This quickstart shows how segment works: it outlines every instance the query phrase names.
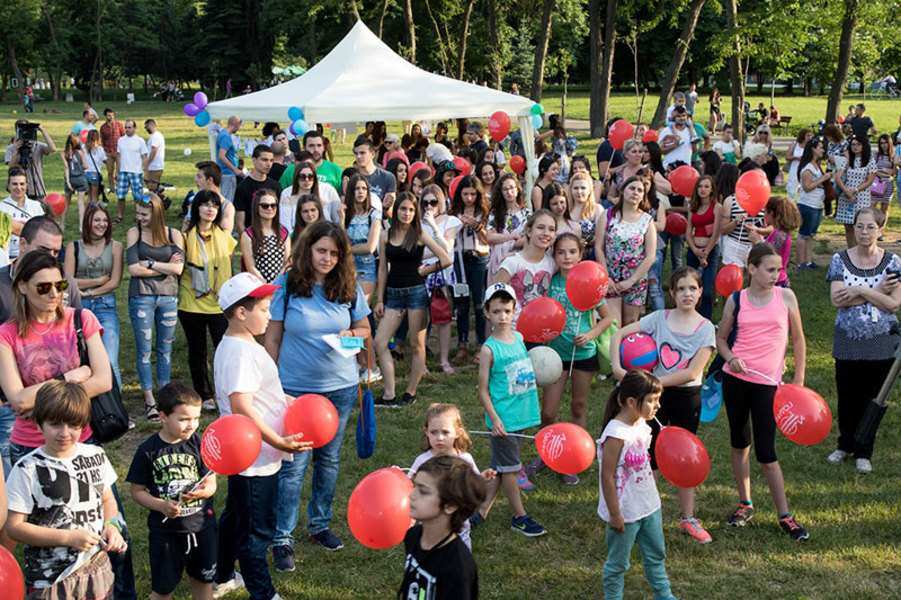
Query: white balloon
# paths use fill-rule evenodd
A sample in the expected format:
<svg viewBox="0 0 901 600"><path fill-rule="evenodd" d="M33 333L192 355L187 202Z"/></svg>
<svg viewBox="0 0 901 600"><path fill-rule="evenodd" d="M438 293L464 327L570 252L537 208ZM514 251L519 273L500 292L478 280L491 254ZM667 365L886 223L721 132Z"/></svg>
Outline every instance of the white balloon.
<svg viewBox="0 0 901 600"><path fill-rule="evenodd" d="M528 353L532 364L536 379L537 386L545 386L556 382L562 374L563 368L562 360L555 350L547 346L540 346L530 349Z"/></svg>
<svg viewBox="0 0 901 600"><path fill-rule="evenodd" d="M183 152L184 154L184 156L190 156L192 153L192 149L190 148L184 148Z"/></svg>

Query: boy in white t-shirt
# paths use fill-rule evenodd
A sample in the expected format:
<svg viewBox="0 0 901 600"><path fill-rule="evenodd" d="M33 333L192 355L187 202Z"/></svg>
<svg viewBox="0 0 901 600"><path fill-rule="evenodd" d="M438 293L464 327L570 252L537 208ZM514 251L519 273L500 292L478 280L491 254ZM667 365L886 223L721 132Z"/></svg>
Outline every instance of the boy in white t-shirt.
<svg viewBox="0 0 901 600"><path fill-rule="evenodd" d="M292 399L284 394L276 364L255 338L265 332L270 319L269 308L271 297L278 286L267 284L245 271L229 279L219 290L219 304L228 321L228 328L216 350L214 361L214 378L218 408L221 415L242 414L252 419L261 431L263 443L259 456L248 469L237 475L229 476L226 505L219 522L219 549L214 596L218 597L245 584L252 600L274 600L280 598L274 588L268 568L267 553L275 529L279 470L283 460L290 460L293 453L312 449L312 443L300 441L301 434L283 436L283 423L285 412ZM242 577L238 577L234 568L236 558L240 563Z"/></svg>

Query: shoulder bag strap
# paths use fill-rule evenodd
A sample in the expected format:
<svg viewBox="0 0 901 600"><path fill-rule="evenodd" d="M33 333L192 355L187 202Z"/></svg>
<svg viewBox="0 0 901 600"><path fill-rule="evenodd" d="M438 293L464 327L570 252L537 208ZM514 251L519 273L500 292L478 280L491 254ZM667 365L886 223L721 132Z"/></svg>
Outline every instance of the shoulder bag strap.
<svg viewBox="0 0 901 600"><path fill-rule="evenodd" d="M83 330L82 313L82 309L76 309L73 316L73 322L75 329L77 341L77 345L81 366L89 364L86 343Z"/></svg>

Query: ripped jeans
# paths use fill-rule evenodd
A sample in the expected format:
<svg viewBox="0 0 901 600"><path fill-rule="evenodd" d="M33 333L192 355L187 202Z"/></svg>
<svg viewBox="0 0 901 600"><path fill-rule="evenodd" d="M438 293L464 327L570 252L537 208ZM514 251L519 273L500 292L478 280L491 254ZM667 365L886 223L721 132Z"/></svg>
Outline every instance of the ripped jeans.
<svg viewBox="0 0 901 600"><path fill-rule="evenodd" d="M151 366L151 353L155 348L156 354L157 389L169 383L171 375L171 354L177 323L177 296L147 295L129 297L129 315L133 326L136 350L136 367L142 391L154 390ZM154 348L153 339L154 328L156 332L156 343Z"/></svg>

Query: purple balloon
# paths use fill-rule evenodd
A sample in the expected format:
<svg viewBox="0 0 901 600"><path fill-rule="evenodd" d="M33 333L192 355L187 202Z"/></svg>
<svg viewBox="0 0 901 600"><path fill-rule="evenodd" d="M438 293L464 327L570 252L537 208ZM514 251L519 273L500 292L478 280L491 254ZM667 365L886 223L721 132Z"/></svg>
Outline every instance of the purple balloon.
<svg viewBox="0 0 901 600"><path fill-rule="evenodd" d="M193 98L194 104L202 110L205 108L208 103L208 99L205 93L201 91L195 93Z"/></svg>
<svg viewBox="0 0 901 600"><path fill-rule="evenodd" d="M201 113L202 108L198 106L194 103L188 103L184 105L183 111L187 116L192 117L196 116L200 111Z"/></svg>

